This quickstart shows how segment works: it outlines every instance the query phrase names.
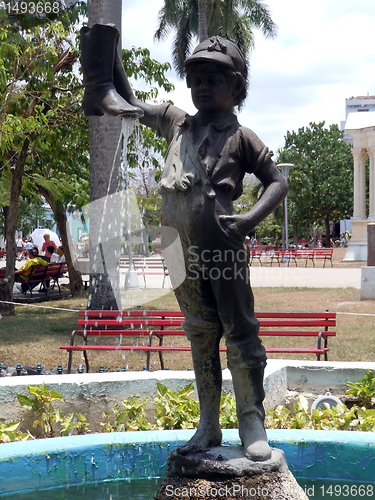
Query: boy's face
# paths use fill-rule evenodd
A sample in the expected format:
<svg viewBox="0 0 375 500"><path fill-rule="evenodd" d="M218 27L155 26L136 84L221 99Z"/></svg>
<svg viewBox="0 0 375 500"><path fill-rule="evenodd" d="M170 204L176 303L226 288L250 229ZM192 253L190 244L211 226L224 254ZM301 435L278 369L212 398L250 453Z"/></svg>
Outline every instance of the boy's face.
<svg viewBox="0 0 375 500"><path fill-rule="evenodd" d="M215 112L228 111L234 106L234 96L232 91L232 87L223 69L220 65L211 63L202 63L198 64L190 76L190 82L192 99L195 106L200 112Z"/></svg>

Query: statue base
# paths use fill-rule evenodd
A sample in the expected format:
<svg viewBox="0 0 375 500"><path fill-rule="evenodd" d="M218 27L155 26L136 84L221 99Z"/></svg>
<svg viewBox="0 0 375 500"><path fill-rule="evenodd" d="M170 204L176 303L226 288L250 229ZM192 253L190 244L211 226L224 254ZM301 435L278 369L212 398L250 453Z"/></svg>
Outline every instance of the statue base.
<svg viewBox="0 0 375 500"><path fill-rule="evenodd" d="M309 500L304 491L298 484L288 468L283 451L278 449L272 449L272 455L269 460L262 462L253 462L244 457L242 446L218 446L205 451L181 455L174 451L168 457L166 476L154 500L167 500L179 498L185 498L191 500L197 500L218 498L222 500L239 500L252 498L254 500Z"/></svg>

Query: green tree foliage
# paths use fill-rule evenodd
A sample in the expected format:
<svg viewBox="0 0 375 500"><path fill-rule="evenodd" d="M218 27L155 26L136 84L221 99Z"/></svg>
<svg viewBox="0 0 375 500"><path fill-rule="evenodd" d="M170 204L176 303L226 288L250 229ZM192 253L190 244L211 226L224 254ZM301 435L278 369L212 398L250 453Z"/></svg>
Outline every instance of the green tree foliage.
<svg viewBox="0 0 375 500"><path fill-rule="evenodd" d="M176 32L173 42L172 53L174 69L182 78L184 74L184 61L192 51L194 39L199 36L200 42L212 35L219 35L229 39L236 43L244 54L248 54L249 50L254 47L254 36L253 29L260 29L265 37L272 38L276 36L277 28L271 17L267 6L259 0L181 0L177 1L165 0L164 5L159 12L159 24L154 36L156 40L161 40L168 36L172 29Z"/></svg>
<svg viewBox="0 0 375 500"><path fill-rule="evenodd" d="M166 140L158 136L156 132L150 128L139 124L128 145L128 163L131 170L132 184L136 191L138 206L143 218L144 232L144 246L147 254L147 237L150 226L158 226L160 222L161 206L161 198L157 189L157 182L161 175L165 157L168 148ZM134 48L123 51L123 61L128 77L138 82L140 81L148 85L148 90L135 90L138 99L145 101L152 101L156 103L160 101L160 90L169 93L174 90L174 85L167 80L166 73L172 68L169 63L161 63L151 58L148 48Z"/></svg>
<svg viewBox="0 0 375 500"><path fill-rule="evenodd" d="M335 124L325 128L325 122L310 123L308 128L302 127L296 132L287 132L284 150L279 154L278 163L285 162L292 163L296 166L290 171L288 200L290 207L290 220L294 227L295 232L300 235L306 231L306 223L308 227L324 225L326 230L326 234L329 234L329 221L336 222L351 217L353 208L353 162L350 146L343 141L343 132Z"/></svg>
<svg viewBox="0 0 375 500"><path fill-rule="evenodd" d="M61 8L56 13L31 15L29 10L25 13L9 12L8 4L0 2L0 183L8 188L9 198L1 201L6 219L7 259L6 280L1 286L0 293L3 300L11 300L14 275L14 256L15 236L19 198L23 187L24 174L35 174L36 165L45 154L56 155L59 145L56 134L61 134L61 128L69 126L73 129L74 118L79 108L77 93L81 86L71 68L78 55L75 45L75 31L74 24L85 10L83 5L77 4L69 9ZM1 312L13 314L12 309L8 310Z"/></svg>

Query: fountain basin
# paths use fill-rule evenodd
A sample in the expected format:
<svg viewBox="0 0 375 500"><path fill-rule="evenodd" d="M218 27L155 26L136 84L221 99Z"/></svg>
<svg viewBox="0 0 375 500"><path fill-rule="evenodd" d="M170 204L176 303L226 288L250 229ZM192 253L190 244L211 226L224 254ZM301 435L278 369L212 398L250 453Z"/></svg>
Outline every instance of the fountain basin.
<svg viewBox="0 0 375 500"><path fill-rule="evenodd" d="M0 445L0 498L10 497L16 493L89 483L120 479L125 480L163 477L168 455L175 447L189 439L193 435L194 430L176 430L174 431L150 431L122 433L111 433L55 438L5 444ZM334 481L340 480L370 483L375 485L375 433L339 431L274 430L269 430L267 434L271 445L284 451L290 470L296 477L311 480L322 478ZM224 444L239 444L238 430L223 430Z"/></svg>

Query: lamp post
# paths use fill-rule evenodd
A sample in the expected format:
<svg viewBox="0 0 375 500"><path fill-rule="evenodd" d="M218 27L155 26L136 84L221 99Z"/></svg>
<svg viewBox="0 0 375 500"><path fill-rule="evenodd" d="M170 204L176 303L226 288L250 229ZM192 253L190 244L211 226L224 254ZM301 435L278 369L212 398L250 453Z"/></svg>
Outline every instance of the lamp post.
<svg viewBox="0 0 375 500"><path fill-rule="evenodd" d="M287 249L289 245L288 244L288 209L287 200L287 196L286 194L284 202L285 210L285 246L283 243L283 248ZM277 165L280 168L281 172L284 177L286 182L288 183L288 178L290 170L294 167L294 164L287 163L284 163Z"/></svg>

